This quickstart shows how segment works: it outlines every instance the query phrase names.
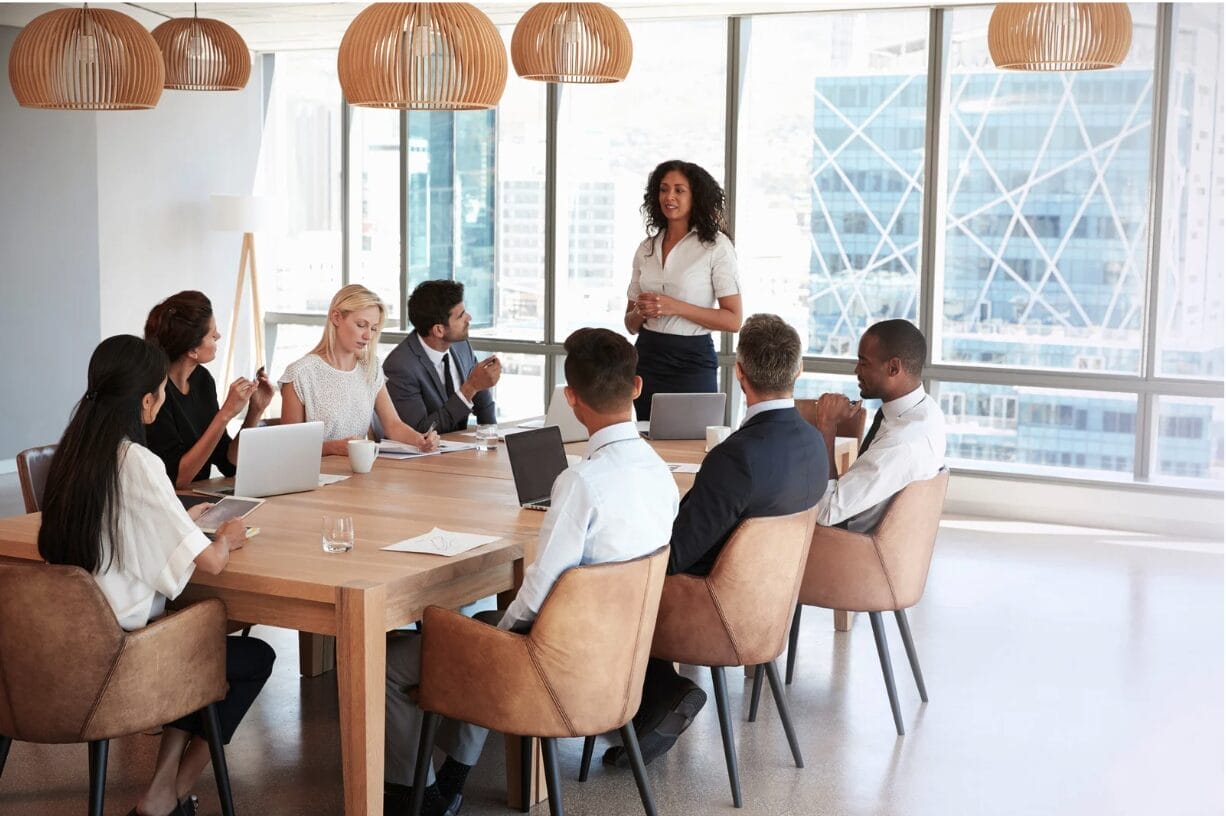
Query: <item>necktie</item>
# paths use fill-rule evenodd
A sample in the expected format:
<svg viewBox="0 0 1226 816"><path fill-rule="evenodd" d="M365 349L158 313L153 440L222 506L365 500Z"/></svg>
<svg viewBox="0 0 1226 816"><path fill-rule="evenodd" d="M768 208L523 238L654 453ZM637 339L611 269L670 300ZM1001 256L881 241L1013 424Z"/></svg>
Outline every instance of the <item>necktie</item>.
<svg viewBox="0 0 1226 816"><path fill-rule="evenodd" d="M454 395L455 389L451 371L452 367L450 363L451 356L449 351L444 354L443 360L445 396L448 400Z"/></svg>
<svg viewBox="0 0 1226 816"><path fill-rule="evenodd" d="M884 416L883 409L879 408L875 415L874 419L869 430L859 448L857 455L863 455L874 439L883 421Z"/></svg>

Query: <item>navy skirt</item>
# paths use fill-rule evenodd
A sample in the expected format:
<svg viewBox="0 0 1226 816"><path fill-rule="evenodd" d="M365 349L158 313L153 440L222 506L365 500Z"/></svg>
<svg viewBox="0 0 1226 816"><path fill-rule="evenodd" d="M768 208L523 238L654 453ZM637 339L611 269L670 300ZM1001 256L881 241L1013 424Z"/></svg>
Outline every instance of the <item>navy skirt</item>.
<svg viewBox="0 0 1226 816"><path fill-rule="evenodd" d="M635 402L637 420L650 420L652 396L656 393L713 393L717 391L717 358L711 334L693 335L672 335L641 329L636 340L638 359L636 372L643 380L642 392Z"/></svg>

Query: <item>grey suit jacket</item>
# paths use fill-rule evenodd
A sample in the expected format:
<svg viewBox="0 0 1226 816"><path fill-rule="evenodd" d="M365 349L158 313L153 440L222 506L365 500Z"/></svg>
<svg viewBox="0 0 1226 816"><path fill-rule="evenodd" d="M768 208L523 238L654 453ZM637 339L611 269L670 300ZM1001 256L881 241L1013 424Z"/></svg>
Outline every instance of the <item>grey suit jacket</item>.
<svg viewBox="0 0 1226 816"><path fill-rule="evenodd" d="M495 407L490 390L477 391L474 398L471 411L457 392L477 361L468 340L455 343L449 348L459 370L459 381L455 382L456 393L448 399L445 395L444 384L422 345L420 337L413 332L388 355L383 365L389 394L402 421L423 434L433 423L438 433L447 433L467 427L469 413L476 413L479 424L496 423Z"/></svg>

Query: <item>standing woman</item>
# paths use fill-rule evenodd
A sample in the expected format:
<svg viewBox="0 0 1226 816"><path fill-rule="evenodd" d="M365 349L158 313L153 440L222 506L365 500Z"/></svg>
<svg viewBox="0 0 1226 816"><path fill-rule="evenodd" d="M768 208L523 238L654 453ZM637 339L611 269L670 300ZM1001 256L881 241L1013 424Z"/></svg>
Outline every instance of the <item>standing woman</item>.
<svg viewBox="0 0 1226 816"><path fill-rule="evenodd" d="M242 547L246 531L238 518L222 525L212 542L192 521L209 505L198 505L186 512L166 478L162 461L144 445L146 426L154 421L163 403L168 359L156 344L126 334L102 340L89 361L87 389L58 445L48 473L38 545L40 554L48 563L76 565L91 573L125 631L137 630L163 614L166 600L180 595L196 568L218 575L227 565L231 551ZM164 727L154 777L133 811L141 816L194 813L194 803L188 794L211 757L199 717L191 715ZM218 706L223 739L227 743L272 671L274 652L266 643L255 638L225 638L228 692ZM168 672L182 669L166 665Z"/></svg>
<svg viewBox="0 0 1226 816"><path fill-rule="evenodd" d="M637 372L644 386L634 405L638 419L649 420L652 396L656 393L716 392L717 360L711 331L738 332L742 321L742 305L735 252L726 231L725 194L706 169L689 162L670 160L658 165L649 177L642 206L648 236L635 252L624 323L630 333L639 335L636 344L639 357Z"/></svg>
<svg viewBox="0 0 1226 816"><path fill-rule="evenodd" d="M321 341L310 353L289 365L280 379L282 395L282 424L319 420L325 424L323 455L348 455L347 440L367 437L374 414L378 416L386 438L431 450L438 446L438 434L432 430L424 435L402 422L388 394L383 371L375 352L386 313L385 306L377 294L361 285L351 284L338 291L330 305Z"/></svg>
<svg viewBox="0 0 1226 816"><path fill-rule="evenodd" d="M193 481L210 478L213 465L225 476L233 477L236 470L238 440L229 436L225 425L246 409L243 428L256 426L275 392L262 367L257 373L255 382L240 377L230 385L225 402L219 406L215 381L204 365L216 358L219 335L210 300L199 291L183 291L168 298L150 310L145 327L145 338L159 345L170 360L165 404L147 431L148 447L164 462L166 471L177 489L184 489Z"/></svg>

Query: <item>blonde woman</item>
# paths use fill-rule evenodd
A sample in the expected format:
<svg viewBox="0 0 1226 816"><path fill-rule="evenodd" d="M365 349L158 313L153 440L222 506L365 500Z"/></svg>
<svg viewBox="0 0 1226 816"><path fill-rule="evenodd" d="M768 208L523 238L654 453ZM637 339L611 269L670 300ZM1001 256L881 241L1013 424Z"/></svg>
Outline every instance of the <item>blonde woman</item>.
<svg viewBox="0 0 1226 816"><path fill-rule="evenodd" d="M387 392L384 375L375 352L386 313L385 305L374 292L359 284L351 284L338 291L331 301L322 339L311 352L289 365L279 381L282 395L282 423L322 421L325 427L323 455L347 455L347 440L367 437L373 414L377 414L387 438L431 450L438 446L438 435L433 431L422 435L401 421Z"/></svg>

